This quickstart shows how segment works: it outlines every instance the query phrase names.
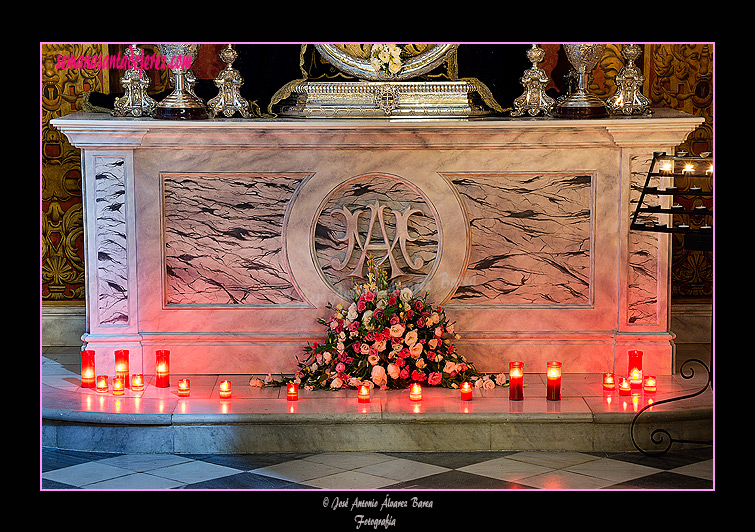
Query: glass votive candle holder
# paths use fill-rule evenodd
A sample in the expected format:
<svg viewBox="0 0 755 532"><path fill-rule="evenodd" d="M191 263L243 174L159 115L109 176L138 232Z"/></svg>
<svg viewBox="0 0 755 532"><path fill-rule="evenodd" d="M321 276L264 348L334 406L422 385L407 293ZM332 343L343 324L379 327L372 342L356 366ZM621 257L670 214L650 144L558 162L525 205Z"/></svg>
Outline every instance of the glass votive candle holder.
<svg viewBox="0 0 755 532"><path fill-rule="evenodd" d="M109 388L108 377L105 375L100 375L96 377L96 391L100 393L104 393L108 392Z"/></svg>
<svg viewBox="0 0 755 532"><path fill-rule="evenodd" d="M219 394L221 398L230 398L232 394L232 386L230 380L224 380L220 382L219 389Z"/></svg>
<svg viewBox="0 0 755 532"><path fill-rule="evenodd" d="M92 350L81 350L81 386L85 388L96 388L95 371L95 352Z"/></svg>
<svg viewBox="0 0 755 532"><path fill-rule="evenodd" d="M144 391L144 378L143 374L133 374L131 380L131 389L134 391Z"/></svg>
<svg viewBox="0 0 755 532"><path fill-rule="evenodd" d="M288 382L286 389L286 397L288 401L298 401L298 383L292 382Z"/></svg>
<svg viewBox="0 0 755 532"><path fill-rule="evenodd" d="M177 393L179 397L188 397L190 394L190 380L187 378L180 378L177 383Z"/></svg>

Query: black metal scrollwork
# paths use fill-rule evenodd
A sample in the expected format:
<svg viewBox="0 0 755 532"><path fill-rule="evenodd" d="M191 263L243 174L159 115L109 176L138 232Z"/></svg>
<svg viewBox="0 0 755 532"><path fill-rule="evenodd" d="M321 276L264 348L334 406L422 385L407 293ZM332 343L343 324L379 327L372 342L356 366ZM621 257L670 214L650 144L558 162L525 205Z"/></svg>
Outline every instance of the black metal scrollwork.
<svg viewBox="0 0 755 532"><path fill-rule="evenodd" d="M693 378L695 373L693 368L689 367L689 374L685 374L685 367L692 362L698 363L704 368L708 375L705 385L699 390L693 393L686 395L662 400L648 404L637 412L632 421L630 431L632 442L636 449L647 456L660 456L666 454L674 443L688 443L708 445L713 445L712 440L698 440L676 439L665 429L660 428L653 431L650 436L650 441L656 445L662 445L666 440L667 444L666 447L660 450L650 451L640 448L635 438L634 431L637 420L640 415L649 408L662 404L680 400L687 399L700 395L709 387L713 388L712 379L712 372L705 363L697 359L689 359L680 367L680 373L683 378L688 379Z"/></svg>

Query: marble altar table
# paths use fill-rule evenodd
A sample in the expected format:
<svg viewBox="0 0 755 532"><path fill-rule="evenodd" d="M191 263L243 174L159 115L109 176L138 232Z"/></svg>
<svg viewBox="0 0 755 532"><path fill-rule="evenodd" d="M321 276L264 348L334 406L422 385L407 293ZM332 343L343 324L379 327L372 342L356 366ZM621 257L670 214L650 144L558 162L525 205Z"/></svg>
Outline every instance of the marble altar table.
<svg viewBox="0 0 755 532"><path fill-rule="evenodd" d="M82 153L85 237L87 326L82 344L96 351L98 371L109 372L115 349L130 349L132 372L154 373L155 349L170 349L172 374L292 374L304 346L325 336L316 319L330 315L326 303L343 303L369 252L399 281L443 305L462 337L455 344L481 371L507 371L509 360L523 360L527 372L544 373L547 360L561 360L565 373L626 372L628 349L642 349L647 373L669 374L673 371L674 335L669 330L670 234L629 231L630 219L655 151L672 152L704 119L660 108L653 115L584 120L537 118L308 120L222 118L197 121L172 121L76 113L51 121Z"/></svg>

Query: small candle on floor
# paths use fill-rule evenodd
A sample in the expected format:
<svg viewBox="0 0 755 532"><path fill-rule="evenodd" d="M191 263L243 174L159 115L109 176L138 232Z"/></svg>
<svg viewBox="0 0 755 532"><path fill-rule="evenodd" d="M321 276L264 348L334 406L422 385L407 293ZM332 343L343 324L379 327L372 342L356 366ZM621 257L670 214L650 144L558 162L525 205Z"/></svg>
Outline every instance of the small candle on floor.
<svg viewBox="0 0 755 532"><path fill-rule="evenodd" d="M179 397L188 397L190 394L190 380L186 378L178 379L178 393L177 391Z"/></svg>
<svg viewBox="0 0 755 532"><path fill-rule="evenodd" d="M418 383L413 383L410 388L410 400L414 401L418 401L422 399L422 389L420 384Z"/></svg>
<svg viewBox="0 0 755 532"><path fill-rule="evenodd" d="M358 389L358 403L370 403L370 387L367 385L360 385Z"/></svg>
<svg viewBox="0 0 755 532"><path fill-rule="evenodd" d="M298 383L290 382L287 385L286 397L288 401L298 401Z"/></svg>
<svg viewBox="0 0 755 532"><path fill-rule="evenodd" d="M123 377L117 376L113 379L113 395L123 395L125 391L125 383Z"/></svg>
<svg viewBox="0 0 755 532"><path fill-rule="evenodd" d="M95 380L95 352L92 350L81 350L81 386L87 388L95 388L96 385Z"/></svg>
<svg viewBox="0 0 755 532"><path fill-rule="evenodd" d="M613 373L608 372L603 374L603 390L615 390L615 378Z"/></svg>
<svg viewBox="0 0 755 532"><path fill-rule="evenodd" d="M109 390L108 377L105 375L101 375L96 377L96 391L100 393L105 393Z"/></svg>
<svg viewBox="0 0 755 532"><path fill-rule="evenodd" d="M510 362L509 385L509 399L517 401L519 400L523 400L523 372L524 362L515 361Z"/></svg>
<svg viewBox="0 0 755 532"><path fill-rule="evenodd" d="M561 386L561 362L555 361L551 361L547 363L547 371L546 375L547 385L546 396L547 400L561 400L561 394L560 390Z"/></svg>
<svg viewBox="0 0 755 532"><path fill-rule="evenodd" d="M650 393L656 392L657 387L656 384L656 380L655 376L645 376L643 384L643 391Z"/></svg>
<svg viewBox="0 0 755 532"><path fill-rule="evenodd" d="M461 401L471 401L473 398L473 388L470 382L463 382L460 387L461 391Z"/></svg>
<svg viewBox="0 0 755 532"><path fill-rule="evenodd" d="M156 376L155 387L162 388L169 387L169 375L170 371L169 368L170 350L156 350Z"/></svg>
<svg viewBox="0 0 755 532"><path fill-rule="evenodd" d="M630 382L627 378L623 377L622 377L619 382L619 395L630 395L631 393L631 389Z"/></svg>
<svg viewBox="0 0 755 532"><path fill-rule="evenodd" d="M143 391L144 387L144 379L143 374L133 374L131 381L131 387L133 391Z"/></svg>
<svg viewBox="0 0 755 532"><path fill-rule="evenodd" d="M230 398L232 394L232 387L231 382L227 380L220 381L219 390L219 394L221 398Z"/></svg>

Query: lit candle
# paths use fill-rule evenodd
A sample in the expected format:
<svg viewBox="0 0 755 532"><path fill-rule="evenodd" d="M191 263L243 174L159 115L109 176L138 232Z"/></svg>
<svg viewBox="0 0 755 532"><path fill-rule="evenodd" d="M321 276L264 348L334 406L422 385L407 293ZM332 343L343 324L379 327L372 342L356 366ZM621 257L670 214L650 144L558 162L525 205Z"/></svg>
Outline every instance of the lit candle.
<svg viewBox="0 0 755 532"><path fill-rule="evenodd" d="M144 379L143 374L133 374L131 381L131 387L133 391L143 391L144 387Z"/></svg>
<svg viewBox="0 0 755 532"><path fill-rule="evenodd" d="M519 400L523 400L523 372L524 362L515 361L510 362L509 385L509 399L517 401Z"/></svg>
<svg viewBox="0 0 755 532"><path fill-rule="evenodd" d="M190 394L190 380L186 378L178 379L178 396L183 397L188 397Z"/></svg>
<svg viewBox="0 0 755 532"><path fill-rule="evenodd" d="M644 378L643 389L645 392L652 393L656 392L656 380L655 376L648 376Z"/></svg>
<svg viewBox="0 0 755 532"><path fill-rule="evenodd" d="M615 378L613 373L608 372L603 374L603 390L615 390Z"/></svg>
<svg viewBox="0 0 755 532"><path fill-rule="evenodd" d="M85 388L95 388L95 352L92 350L81 350L81 386Z"/></svg>
<svg viewBox="0 0 755 532"><path fill-rule="evenodd" d="M298 401L298 383L290 382L287 385L287 389L286 396L288 401Z"/></svg>
<svg viewBox="0 0 755 532"><path fill-rule="evenodd" d="M125 390L125 383L123 377L117 376L113 379L113 395L123 395Z"/></svg>
<svg viewBox="0 0 755 532"><path fill-rule="evenodd" d="M410 400L415 401L420 401L422 398L422 389L420 384L418 383L413 383L410 388Z"/></svg>
<svg viewBox="0 0 755 532"><path fill-rule="evenodd" d="M623 377L619 379L619 395L630 395L631 391L630 382L627 378Z"/></svg>
<svg viewBox="0 0 755 532"><path fill-rule="evenodd" d="M468 382L463 382L461 385L461 401L471 401L473 398L473 390L472 385Z"/></svg>
<svg viewBox="0 0 755 532"><path fill-rule="evenodd" d="M100 375L96 377L96 391L100 393L106 393L108 390L108 377L105 375Z"/></svg>
<svg viewBox="0 0 755 532"><path fill-rule="evenodd" d="M115 350L114 354L115 360L115 365L116 377L122 377L124 386L128 386L129 380L129 350Z"/></svg>
<svg viewBox="0 0 755 532"><path fill-rule="evenodd" d="M156 350L156 378L155 387L162 388L169 387L169 375L170 371L169 368L170 350Z"/></svg>
<svg viewBox="0 0 755 532"><path fill-rule="evenodd" d="M547 364L547 368L546 379L547 383L546 396L547 400L552 400L556 401L561 399L561 394L560 390L561 386L561 362L555 361L549 361Z"/></svg>
<svg viewBox="0 0 755 532"><path fill-rule="evenodd" d="M629 353L628 372L631 388L640 388L642 384L642 362L643 352L638 350L630 350Z"/></svg>
<svg viewBox="0 0 755 532"><path fill-rule="evenodd" d="M360 385L358 389L358 403L370 403L370 387L367 385Z"/></svg>
<svg viewBox="0 0 755 532"><path fill-rule="evenodd" d="M230 398L232 394L232 386L230 380L222 380L219 385L219 396L222 398Z"/></svg>

